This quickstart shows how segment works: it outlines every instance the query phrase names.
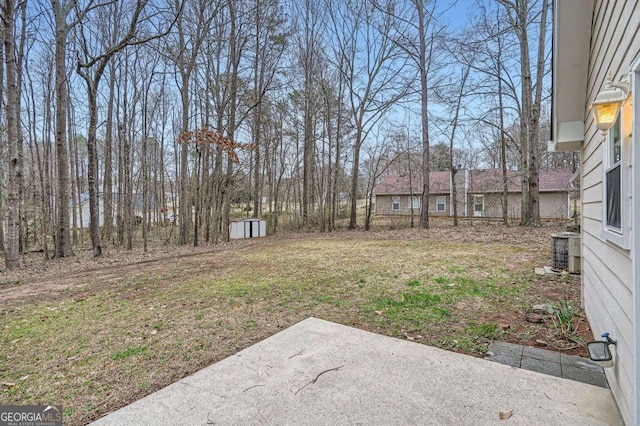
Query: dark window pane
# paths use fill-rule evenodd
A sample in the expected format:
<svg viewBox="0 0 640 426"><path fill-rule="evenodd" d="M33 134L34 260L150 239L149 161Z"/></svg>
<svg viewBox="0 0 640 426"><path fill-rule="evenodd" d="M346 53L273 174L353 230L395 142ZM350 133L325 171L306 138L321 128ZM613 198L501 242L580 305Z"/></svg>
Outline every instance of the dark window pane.
<svg viewBox="0 0 640 426"><path fill-rule="evenodd" d="M611 152L611 161L610 165L613 165L617 163L621 160L621 121L619 116L614 126L611 128L609 138L610 138Z"/></svg>
<svg viewBox="0 0 640 426"><path fill-rule="evenodd" d="M607 196L606 203L607 209L606 222L608 226L618 229L621 229L621 187L620 189L621 180L620 175L621 169L620 164L610 170L606 174L606 184Z"/></svg>

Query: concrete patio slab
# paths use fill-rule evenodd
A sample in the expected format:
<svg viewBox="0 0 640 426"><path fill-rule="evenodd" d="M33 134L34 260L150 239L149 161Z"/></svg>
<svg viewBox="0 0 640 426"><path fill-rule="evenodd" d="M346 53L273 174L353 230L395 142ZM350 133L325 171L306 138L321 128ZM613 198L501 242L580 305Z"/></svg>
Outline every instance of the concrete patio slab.
<svg viewBox="0 0 640 426"><path fill-rule="evenodd" d="M115 412L97 421L93 425L158 425L257 424L334 425L369 424L470 425L538 425L542 424L585 425L623 425L622 420L611 392L607 389L512 367L411 342L383 336L314 318L310 318ZM500 412L513 412L509 420L500 420Z"/></svg>

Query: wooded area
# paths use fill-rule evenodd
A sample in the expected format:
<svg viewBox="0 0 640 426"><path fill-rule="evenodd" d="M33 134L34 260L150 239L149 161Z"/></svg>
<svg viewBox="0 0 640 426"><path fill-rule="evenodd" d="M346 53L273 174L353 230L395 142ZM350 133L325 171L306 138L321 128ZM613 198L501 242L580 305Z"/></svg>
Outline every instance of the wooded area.
<svg viewBox="0 0 640 426"><path fill-rule="evenodd" d="M465 17L451 21L450 3L433 0L392 1L388 0L132 0L1 0L2 42L0 50L1 149L0 238L7 268L19 268L21 253L41 249L45 258L72 256L73 247L89 237L95 257L101 255L103 245L146 246L155 234L170 244L214 243L228 239L229 223L236 216L263 217L273 233L283 226L303 230L333 231L343 222L350 229L371 223L372 186L388 167L423 175L422 206L429 206L429 170L489 167L523 171L522 225L539 224L538 169L577 166L575 154L546 154L549 127L550 83L550 0L463 1ZM419 227L429 227L427 207L420 214Z"/></svg>

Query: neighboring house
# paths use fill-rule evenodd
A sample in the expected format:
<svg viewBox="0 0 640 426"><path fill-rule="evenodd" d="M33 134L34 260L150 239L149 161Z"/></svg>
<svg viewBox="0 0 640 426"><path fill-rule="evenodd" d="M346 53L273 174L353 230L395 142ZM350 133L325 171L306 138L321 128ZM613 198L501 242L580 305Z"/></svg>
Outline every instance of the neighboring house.
<svg viewBox="0 0 640 426"><path fill-rule="evenodd" d="M80 204L75 213L75 222L78 227L88 228L90 220L89 201L89 193L80 193ZM132 204L134 211L134 215L142 216L143 208L143 198L141 193L135 193L132 197ZM98 194L98 221L101 228L104 224L104 205L102 193ZM119 193L114 192L112 196L114 211L118 208ZM153 195L149 201L150 209L152 210L156 208ZM70 211L72 223L73 225L73 210L70 206ZM116 213L114 213L113 221L116 225Z"/></svg>
<svg viewBox="0 0 640 426"><path fill-rule="evenodd" d="M75 223L78 228L89 228L90 221L89 200L89 193L80 193L80 204L75 212L75 222L73 222L73 216L74 212L72 208L70 208L71 218L71 224ZM101 228L104 224L104 217L103 213L104 209L103 205L103 197L99 196L98 202L99 220L99 225ZM115 219L114 222L115 225Z"/></svg>
<svg viewBox="0 0 640 426"><path fill-rule="evenodd" d="M640 151L640 101L632 99L640 92L640 1L570 0L555 0L554 22L552 140L549 150L558 151L581 150L580 184L581 190L582 301L596 340L606 331L618 344L610 346L614 363L613 367L605 369L608 381L626 423L633 426L640 423ZM592 108L599 113L597 122L589 107L596 100L604 109ZM617 84L628 78L629 90L621 90L626 84ZM619 101L620 111L615 110L615 100ZM611 75L613 85L607 81L607 74Z"/></svg>
<svg viewBox="0 0 640 426"><path fill-rule="evenodd" d="M459 170L456 174L456 196L458 217L465 217L471 215L475 217L502 218L503 183L502 172L498 169L488 169L486 170ZM411 187L408 176L389 175L373 190L376 197L376 215L410 215L412 205L414 214L419 214L421 209L422 176L412 176ZM544 219L565 219L569 217L572 173L570 169L540 170L540 216ZM449 171L430 172L430 184L429 215L434 216L453 216L453 204L452 179ZM507 209L509 218L516 219L520 217L521 205L521 182L519 172L509 170L507 174L508 186L508 194Z"/></svg>
<svg viewBox="0 0 640 426"><path fill-rule="evenodd" d="M421 210L422 177L413 175L410 181L409 175L387 175L374 189L374 194L376 198L376 214L383 215L410 215L413 209L414 214L419 215ZM429 210L430 214L440 216L448 216L452 214L450 173L446 171L430 172L430 205ZM459 194L458 199L463 200L465 195ZM459 215L462 216L462 210L459 210ZM459 184L457 187L462 188Z"/></svg>
<svg viewBox="0 0 640 426"><path fill-rule="evenodd" d="M570 212L570 199L572 190L571 179L573 172L569 169L555 169L551 170L539 170L539 195L540 217L544 219L568 219ZM472 214L476 217L502 217L503 213L502 207L503 197L503 177L501 169L488 169L486 170L474 170L469 173L469 202L472 207ZM521 216L521 203L522 199L521 184L521 173L516 171L507 171L507 213L509 218L518 220Z"/></svg>

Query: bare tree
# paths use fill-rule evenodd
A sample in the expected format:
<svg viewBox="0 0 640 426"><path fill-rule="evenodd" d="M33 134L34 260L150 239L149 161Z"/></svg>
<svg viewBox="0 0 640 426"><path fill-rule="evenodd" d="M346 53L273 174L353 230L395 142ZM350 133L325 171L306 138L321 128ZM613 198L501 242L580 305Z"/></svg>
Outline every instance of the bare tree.
<svg viewBox="0 0 640 426"><path fill-rule="evenodd" d="M422 197L422 207L419 226L423 228L429 228L429 215L428 211L430 190L429 174L430 170L430 143L429 120L429 91L435 85L430 83L430 75L436 62L437 47L436 43L441 37L444 31L444 27L438 24L436 16L436 7L438 3L434 0L412 0L403 8L381 7L378 0L372 0L375 7L392 15L396 21L395 30L392 40L409 57L417 72L419 81L420 108L421 120L422 152L422 176L423 180Z"/></svg>
<svg viewBox="0 0 640 426"><path fill-rule="evenodd" d="M451 121L451 128L449 140L449 151L450 159L449 168L451 172L451 189L453 212L454 222L454 226L458 226L458 203L457 182L456 177L458 170L458 168L454 158L454 142L456 138L456 132L459 125L462 100L464 96L467 82L470 70L469 66L462 66L460 80L458 81L459 89L454 104L454 115Z"/></svg>
<svg viewBox="0 0 640 426"><path fill-rule="evenodd" d="M364 174L366 178L366 187L365 230L370 230L372 221L374 204L373 199L374 189L379 179L393 163L398 152L393 153L392 138L384 137L377 140L376 143L371 145L365 149ZM412 195L410 195L410 205L413 206L412 199Z"/></svg>
<svg viewBox="0 0 640 426"><path fill-rule="evenodd" d="M157 34L140 38L138 30L141 20L150 19L144 13L148 0L138 0L133 7L128 24L125 26L126 32L113 43L109 40L104 49L99 53L92 52L88 40L92 37L86 33L87 28L83 25L79 34L80 43L84 57L78 60L77 67L77 72L86 82L89 112L89 119L87 143L88 153L88 175L90 222L90 232L94 256L102 256L102 251L99 228L98 189L97 152L96 147L96 132L98 116L97 105L97 99L99 84L109 62L114 55L129 45L144 43L154 38L160 37L165 34ZM117 14L121 13L118 3L114 3L110 13ZM157 20L157 15L152 18ZM96 17L104 16L100 14ZM117 28L112 30L117 32Z"/></svg>
<svg viewBox="0 0 640 426"><path fill-rule="evenodd" d="M543 78L545 74L546 64L545 44L547 32L549 0L498 0L507 13L511 27L519 41L521 77L521 111L520 130L522 185L521 225L530 226L539 226L540 222L539 197L539 133ZM531 66L530 42L531 28L532 23L538 23L537 34L538 39L535 68ZM535 82L531 80L533 71L535 75ZM534 7L539 3L539 9Z"/></svg>
<svg viewBox="0 0 640 426"><path fill-rule="evenodd" d="M318 74L321 66L323 49L322 40L322 8L320 3L310 0L305 0L298 3L296 10L297 19L293 21L296 29L295 45L296 49L295 53L297 65L301 67L302 75L301 90L293 93L293 104L299 104L302 110L302 173L301 205L302 227L307 229L310 225L310 216L313 209L314 193L313 178L316 135L316 118L319 108L317 100L317 86ZM301 136L296 131L296 137Z"/></svg>
<svg viewBox="0 0 640 426"><path fill-rule="evenodd" d="M177 16L175 36L171 37L166 45L166 54L174 62L178 75L177 83L180 91L181 106L182 106L180 134L188 132L190 124L190 88L192 75L197 64L197 59L218 7L217 1L212 8L209 0L187 0L183 8L180 0L172 0L172 6ZM180 148L179 208L180 220L179 244L186 244L192 220L192 199L189 184L189 144L182 144Z"/></svg>
<svg viewBox="0 0 640 426"><path fill-rule="evenodd" d="M514 167L520 167L523 155L517 134L521 131L521 126L512 126L512 122L519 121L523 117L521 92L515 74L521 73L518 58L519 41L515 39L508 23L509 19L502 8L487 8L485 4L478 2L481 12L473 32L468 32L466 39L460 44L467 53L461 59L474 71L477 82L474 95L490 107L475 113L477 122L474 127L479 137L479 141L485 148L484 152L485 160L491 167L499 167L502 171L502 187L501 196L503 223L508 226L508 184L509 180L508 171Z"/></svg>
<svg viewBox="0 0 640 426"><path fill-rule="evenodd" d="M372 129L396 103L400 99L406 96L407 84L402 71L407 58L402 56L398 45L388 36L392 31L395 24L393 16L376 8L370 8L368 3L348 2L343 6L331 2L327 4L331 18L332 44L335 48L333 57L345 59L337 63L344 67L340 70L345 81L351 117L351 123L355 131L353 147L353 162L350 192L349 230L357 227L357 208L359 181L360 153L362 147Z"/></svg>
<svg viewBox="0 0 640 426"><path fill-rule="evenodd" d="M74 0L63 1L51 0L52 10L54 15L55 31L55 51L56 125L57 195L56 257L66 257L72 254L70 233L69 200L69 164L68 149L66 141L66 135L68 100L68 88L66 72L66 54L69 31L74 27L87 12L91 4L80 13L71 23L67 22L68 17L77 4Z"/></svg>
<svg viewBox="0 0 640 426"><path fill-rule="evenodd" d="M253 58L253 99L252 136L255 155L253 165L254 174L253 203L253 217L258 217L262 208L262 189L263 185L262 158L264 150L261 137L263 133L263 99L267 92L272 89L276 73L281 67L281 59L284 52L286 39L284 32L282 12L277 0L256 0L254 13L254 38L252 42Z"/></svg>
<svg viewBox="0 0 640 426"><path fill-rule="evenodd" d="M19 95L19 88L16 81L17 68L14 29L14 16L16 12L16 3L12 0L5 0L1 6L2 33L4 52L4 67L6 83L6 137L8 166L7 171L7 186L6 190L7 208L6 220L7 226L5 237L5 264L7 269L15 269L20 267L20 249L19 186L18 181L21 176L18 157L18 139L19 125L17 108Z"/></svg>

